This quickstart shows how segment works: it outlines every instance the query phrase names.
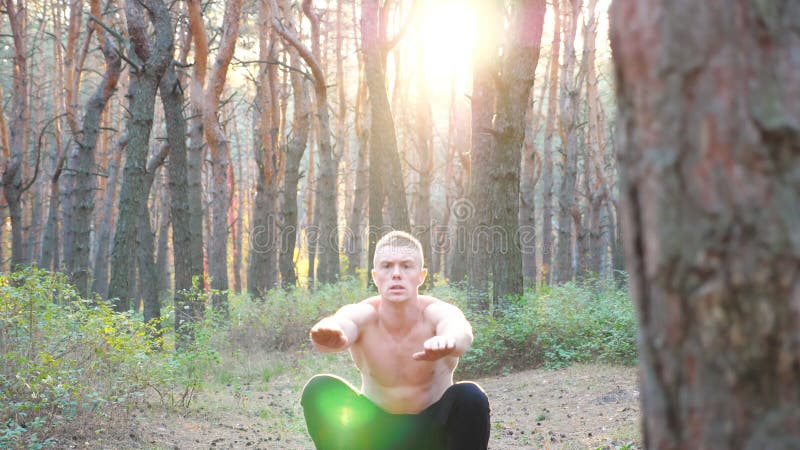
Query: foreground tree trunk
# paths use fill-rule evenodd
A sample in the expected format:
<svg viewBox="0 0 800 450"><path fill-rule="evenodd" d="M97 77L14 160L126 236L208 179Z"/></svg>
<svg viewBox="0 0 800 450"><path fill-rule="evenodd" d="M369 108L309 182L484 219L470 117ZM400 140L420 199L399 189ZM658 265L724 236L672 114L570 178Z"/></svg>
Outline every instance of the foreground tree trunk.
<svg viewBox="0 0 800 450"><path fill-rule="evenodd" d="M611 7L612 35L619 105L619 155L622 222L630 288L638 311L644 446L650 449L737 448L748 449L800 449L800 258L800 121L800 66L797 27L800 5L795 1L738 2L735 7L721 9L710 3L645 0L636 2L615 1Z"/></svg>

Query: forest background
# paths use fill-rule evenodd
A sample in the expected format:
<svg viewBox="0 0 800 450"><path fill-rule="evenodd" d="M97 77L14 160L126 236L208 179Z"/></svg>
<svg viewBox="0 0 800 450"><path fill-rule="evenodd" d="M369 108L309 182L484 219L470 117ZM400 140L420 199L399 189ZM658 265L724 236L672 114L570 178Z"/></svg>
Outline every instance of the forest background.
<svg viewBox="0 0 800 450"><path fill-rule="evenodd" d="M797 13L790 4L742 7L713 20L705 6L692 4L680 14L659 2L610 6L619 28L609 30L609 1L555 0L481 1L275 0L215 2L4 0L0 39L0 137L3 199L0 244L3 297L0 332L3 361L3 444L41 446L58 439L56 429L85 415L108 417L156 392L162 402L186 407L220 360L250 348L303 352L308 324L367 293L374 243L388 229L408 230L420 239L431 275L423 289L463 306L479 335L460 371L468 376L590 361L632 364L637 360L633 304L639 306L645 389L654 422L645 422L644 441L666 445L697 425L679 393L688 385L697 399L708 393L707 439L740 439L756 414L715 422L743 398L766 409L796 397L797 353L789 343L756 358L765 343L790 342L792 276L781 275L777 261L797 262L792 232L793 160L784 158L796 144L795 109L781 100L792 96L792 41L780 33ZM735 387L765 366L790 389L787 395L765 383L742 398L720 390L720 376ZM731 97L739 73L762 73L744 63L743 53L760 60L765 74ZM715 36L687 32L678 21L687 17ZM762 204L765 221L756 221L745 205ZM776 424L799 419L779 405ZM629 259L631 302L622 249L624 240ZM733 347L740 359L717 361L717 357ZM743 173L759 181L744 192ZM732 110L752 110L752 123ZM617 42L612 62L608 35ZM743 266L736 254L752 255Z"/></svg>

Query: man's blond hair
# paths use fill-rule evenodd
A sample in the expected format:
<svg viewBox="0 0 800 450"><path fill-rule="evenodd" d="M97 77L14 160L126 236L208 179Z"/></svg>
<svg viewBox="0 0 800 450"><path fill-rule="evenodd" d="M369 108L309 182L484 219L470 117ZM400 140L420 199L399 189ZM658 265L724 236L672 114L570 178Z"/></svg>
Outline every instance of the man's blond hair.
<svg viewBox="0 0 800 450"><path fill-rule="evenodd" d="M373 259L373 266L377 266L377 258L379 250L385 247L396 248L406 248L415 251L420 261L420 267L424 267L424 260L422 246L420 242L412 235L403 231L396 230L390 232L385 235L377 242Z"/></svg>

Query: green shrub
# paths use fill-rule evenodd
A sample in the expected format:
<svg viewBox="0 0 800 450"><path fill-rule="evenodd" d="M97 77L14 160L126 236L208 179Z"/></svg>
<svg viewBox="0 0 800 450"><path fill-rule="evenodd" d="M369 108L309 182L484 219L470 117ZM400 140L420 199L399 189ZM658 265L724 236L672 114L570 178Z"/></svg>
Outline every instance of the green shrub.
<svg viewBox="0 0 800 450"><path fill-rule="evenodd" d="M308 342L308 335L310 327L321 318L334 312L343 305L356 302L375 294L367 289L362 282L356 279L349 278L337 283L321 285L311 291L300 288L285 290L277 289L270 291L262 298L252 299L248 296L231 296L231 317L230 344L233 348L246 349L263 349L283 351L298 348Z"/></svg>
<svg viewBox="0 0 800 450"><path fill-rule="evenodd" d="M0 399L0 447L38 447L47 444L52 436L69 423L81 419L90 420L103 417L115 408L124 408L141 399L150 387L166 399L185 401L195 391L205 369L203 365L213 361L214 351L204 344L203 332L193 348L177 353L170 351L171 347L156 330L156 323L144 325L140 316L132 313L117 313L106 304L81 299L63 276L36 269L29 269L9 274L0 274Z"/></svg>
<svg viewBox="0 0 800 450"><path fill-rule="evenodd" d="M635 337L636 329L634 309L626 290L618 288L594 278L581 282L569 283L555 287L543 287L538 292L529 291L522 297L511 302L503 314L493 317L486 313L472 311L464 301L467 295L462 292L452 292L445 294L462 307L473 326L475 338L472 348L462 358L460 372L466 376L477 376L545 366L551 368L561 367L577 362L603 362L621 364L633 364L637 361Z"/></svg>

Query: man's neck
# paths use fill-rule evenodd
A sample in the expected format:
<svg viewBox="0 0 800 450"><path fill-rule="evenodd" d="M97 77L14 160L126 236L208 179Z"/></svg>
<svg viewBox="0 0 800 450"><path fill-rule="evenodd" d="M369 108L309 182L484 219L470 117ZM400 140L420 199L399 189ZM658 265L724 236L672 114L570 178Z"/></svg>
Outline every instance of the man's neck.
<svg viewBox="0 0 800 450"><path fill-rule="evenodd" d="M420 302L418 296L413 297L401 302L393 302L381 299L378 316L384 328L393 333L401 333L410 329L418 322L421 313L420 308Z"/></svg>

